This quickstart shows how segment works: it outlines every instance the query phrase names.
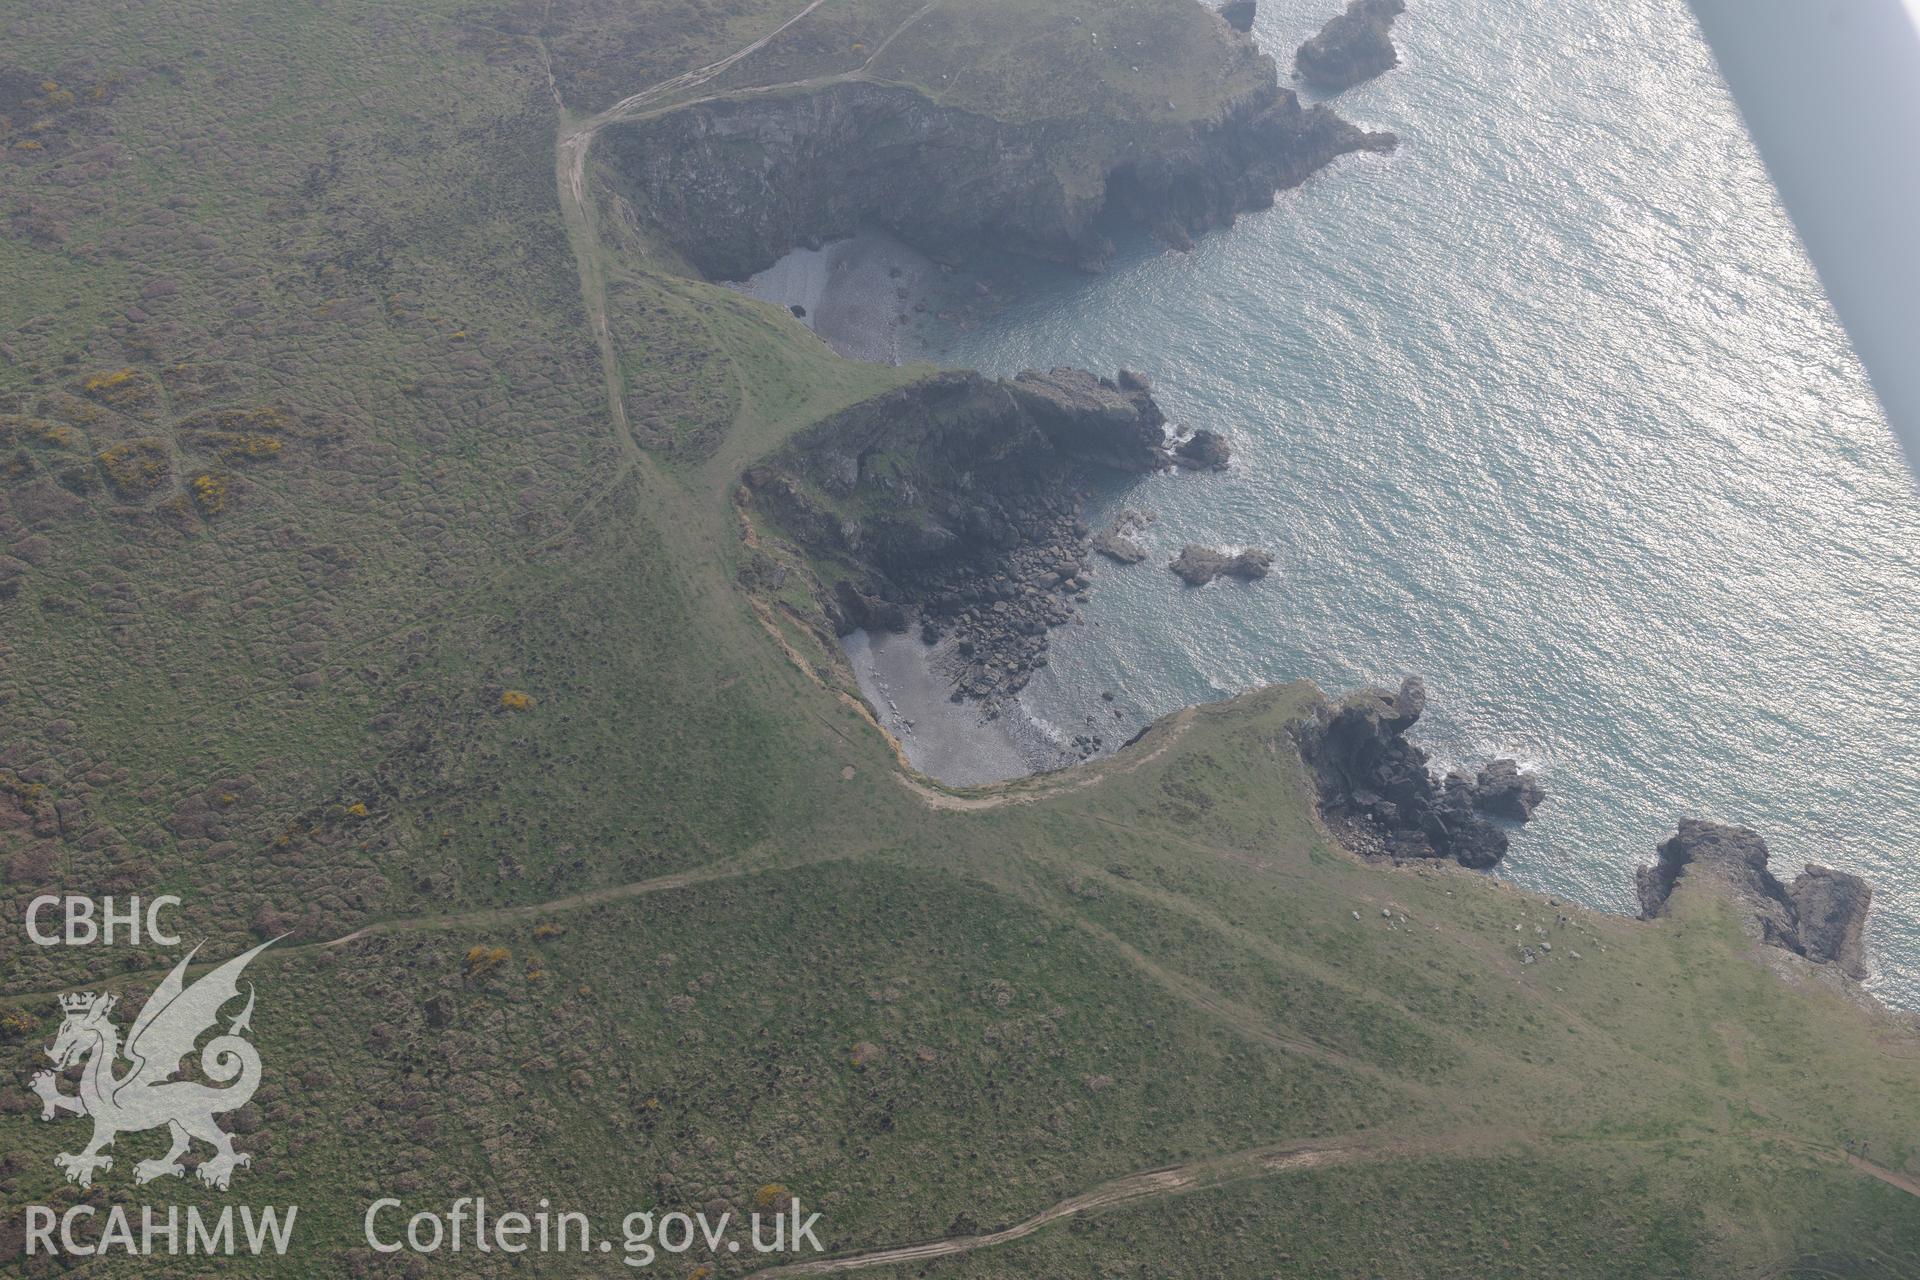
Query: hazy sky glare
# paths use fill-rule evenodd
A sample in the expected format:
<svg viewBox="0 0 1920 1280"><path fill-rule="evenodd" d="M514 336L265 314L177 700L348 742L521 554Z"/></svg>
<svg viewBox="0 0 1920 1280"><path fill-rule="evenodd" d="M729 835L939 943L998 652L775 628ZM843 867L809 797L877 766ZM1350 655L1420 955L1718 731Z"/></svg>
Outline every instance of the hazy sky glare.
<svg viewBox="0 0 1920 1280"><path fill-rule="evenodd" d="M1920 170L1884 158L1912 156L1920 147L1920 41L1913 21L1920 16L1920 0L1690 0L1696 16L1833 304L1871 378L1889 424L1904 443L1909 462L1920 475L1920 368L1910 358L1920 334L1910 301L1920 290L1920 258L1913 254L1911 228L1914 210L1920 209Z"/></svg>

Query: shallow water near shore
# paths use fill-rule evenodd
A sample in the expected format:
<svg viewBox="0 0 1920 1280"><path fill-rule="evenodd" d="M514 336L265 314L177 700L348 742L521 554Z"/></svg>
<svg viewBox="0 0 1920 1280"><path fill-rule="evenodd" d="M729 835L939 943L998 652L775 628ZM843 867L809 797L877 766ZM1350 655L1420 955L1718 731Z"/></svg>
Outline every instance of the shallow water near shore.
<svg viewBox="0 0 1920 1280"><path fill-rule="evenodd" d="M1230 472L1113 480L1088 516L1097 527L1125 506L1157 509L1141 566L1099 565L1085 626L1062 628L1023 699L1038 718L1074 732L1093 715L1113 743L1174 708L1305 675L1331 691L1423 673L1432 707L1417 735L1443 765L1509 754L1540 770L1553 796L1515 842L1503 875L1596 907L1634 911L1633 871L1685 814L1743 822L1766 837L1783 878L1816 861L1865 875L1877 892L1869 929L1871 988L1892 1004L1920 1006L1920 495L1681 0L1633 0L1599 9L1526 0L1418 0L1395 29L1404 65L1337 100L1349 119L1401 134L1397 155L1350 158L1182 255L1137 240L1099 277L991 261L927 277L923 312L903 306L902 353L1001 374L1065 364L1146 371L1170 417L1228 433L1237 455ZM1277 554L1269 580L1185 588L1163 565L1186 542L1263 545ZM1336 7L1327 0L1263 0L1256 34L1271 52L1289 51Z"/></svg>

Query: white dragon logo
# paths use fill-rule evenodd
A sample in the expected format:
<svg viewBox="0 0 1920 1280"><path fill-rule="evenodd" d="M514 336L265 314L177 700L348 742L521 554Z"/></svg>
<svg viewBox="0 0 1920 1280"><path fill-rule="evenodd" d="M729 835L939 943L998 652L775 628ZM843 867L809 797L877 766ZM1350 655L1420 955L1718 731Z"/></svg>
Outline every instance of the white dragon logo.
<svg viewBox="0 0 1920 1280"><path fill-rule="evenodd" d="M249 1029L255 999L249 983L246 1007L199 1053L201 1074L223 1088L174 1077L203 1032L216 1025L220 1009L237 996L241 971L276 938L226 962L188 987L184 977L194 951L180 961L146 1002L130 1030L124 1052L130 1066L116 1077L115 1065L121 1054L119 1031L107 1017L118 998L90 993L61 996L66 1015L48 1055L57 1066L34 1075L30 1087L41 1097L43 1121L65 1112L90 1115L96 1128L84 1151L53 1157L70 1181L89 1188L96 1170L111 1170L113 1157L100 1154L120 1134L168 1126L172 1144L164 1156L135 1164L135 1181L145 1183L164 1175L183 1176L186 1170L179 1160L195 1138L215 1148L215 1154L197 1169L200 1180L220 1190L228 1189L235 1168L251 1163L249 1155L234 1151L231 1138L213 1118L246 1105L260 1084L261 1060L255 1047L241 1036ZM85 1058L77 1095L58 1093L58 1073Z"/></svg>

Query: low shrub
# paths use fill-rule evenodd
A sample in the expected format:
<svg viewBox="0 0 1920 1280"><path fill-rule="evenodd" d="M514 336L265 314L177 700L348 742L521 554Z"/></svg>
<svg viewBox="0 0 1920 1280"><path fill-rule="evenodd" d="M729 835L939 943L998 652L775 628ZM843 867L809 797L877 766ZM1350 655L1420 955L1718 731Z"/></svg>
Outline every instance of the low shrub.
<svg viewBox="0 0 1920 1280"><path fill-rule="evenodd" d="M152 438L137 438L112 445L95 457L109 484L117 495L125 499L137 499L150 495L164 484L170 474L171 465L165 442Z"/></svg>

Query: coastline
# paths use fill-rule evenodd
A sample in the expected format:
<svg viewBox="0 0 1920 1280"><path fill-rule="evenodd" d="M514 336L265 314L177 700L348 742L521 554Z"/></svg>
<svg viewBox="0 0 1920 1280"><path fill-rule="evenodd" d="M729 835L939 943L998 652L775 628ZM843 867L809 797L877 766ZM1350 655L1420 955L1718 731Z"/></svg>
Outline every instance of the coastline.
<svg viewBox="0 0 1920 1280"><path fill-rule="evenodd" d="M1074 732L1038 716L1016 692L952 699L969 670L950 633L935 644L924 643L917 627L901 633L856 629L839 640L870 711L898 741L913 767L950 787L980 786L1058 770L1111 753L1124 733L1095 748L1071 741ZM766 270L727 286L780 306L801 309L793 316L842 357L897 364L924 357L907 335L924 312L966 328L982 314L1004 306L1013 284L995 272L996 262L973 263L957 272L881 231L865 231L814 249L794 249ZM1104 716L1086 715L1086 733L1109 729Z"/></svg>
<svg viewBox="0 0 1920 1280"><path fill-rule="evenodd" d="M911 633L872 633L862 628L842 637L841 644L866 701L885 728L899 741L912 766L951 787L979 786L1057 769L1076 761L1055 744L1047 731L1014 696L986 703L952 700L953 640L927 645Z"/></svg>
<svg viewBox="0 0 1920 1280"><path fill-rule="evenodd" d="M996 367L963 350L950 359L939 338L968 330L969 311L1003 309L1020 296L1017 288L1003 288L989 252L968 259L957 269L934 262L882 233L864 231L816 249L795 249L739 287L758 298L806 310L800 320L841 355L898 364L927 353L944 365ZM1063 715L1047 688L955 705L942 696L952 654L921 644L916 626L908 634L843 640L867 703L894 733L913 766L954 786L972 786L1074 763L1077 757L1059 755L1046 725L1020 699L1032 696L1033 705L1074 732L1081 716ZM1196 545L1230 552L1247 541L1241 528L1195 520L1186 512ZM862 606L912 605L869 579L861 579ZM1083 362L1077 349L998 366L999 371ZM1533 883L1570 897L1586 886L1568 883L1580 875L1556 870ZM1503 746L1495 756L1545 758L1542 744L1524 734L1518 748ZM874 619L877 626L889 626L875 607L849 610L848 621ZM1228 631L1238 616L1223 607L1215 623L1215 631ZM1348 626L1349 634L1360 641L1373 639L1368 626ZM1606 904L1610 893L1603 887L1580 898ZM1457 734L1448 754L1473 755ZM1033 273L1065 270L1057 265L1027 267ZM1453 716L1472 726L1478 711ZM1352 688L1357 680L1328 684L1329 688ZM1113 350L1153 349L1124 343ZM1443 778L1453 770L1443 764L1436 775ZM1256 443L1272 443L1254 432Z"/></svg>

